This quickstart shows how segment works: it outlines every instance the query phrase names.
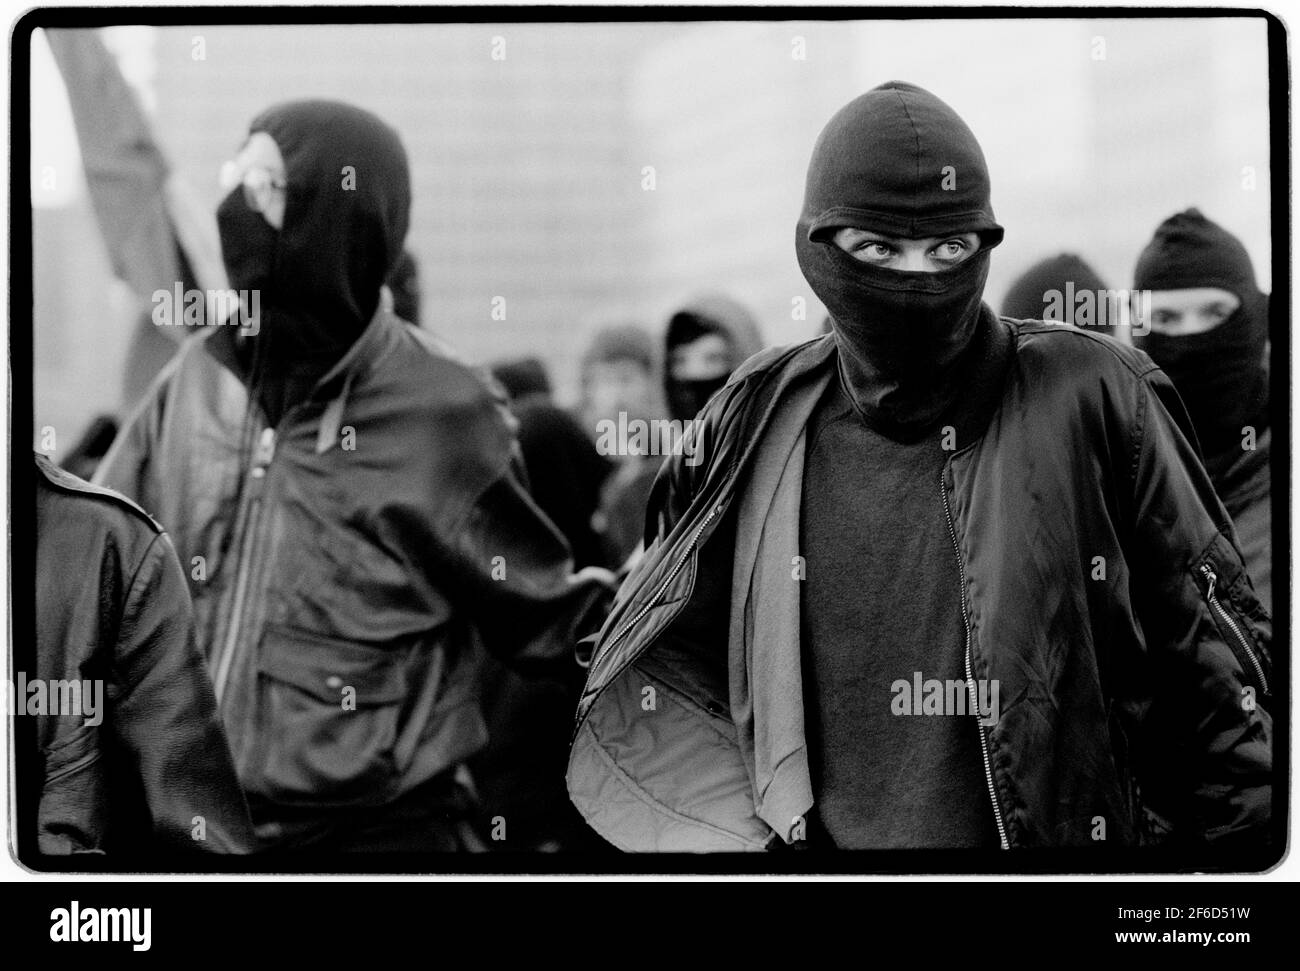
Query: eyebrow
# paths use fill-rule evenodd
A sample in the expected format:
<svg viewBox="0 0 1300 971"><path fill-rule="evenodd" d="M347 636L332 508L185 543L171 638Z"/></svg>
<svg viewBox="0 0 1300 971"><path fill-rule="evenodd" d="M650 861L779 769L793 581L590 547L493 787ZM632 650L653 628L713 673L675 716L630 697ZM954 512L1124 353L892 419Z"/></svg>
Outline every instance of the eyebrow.
<svg viewBox="0 0 1300 971"><path fill-rule="evenodd" d="M907 240L903 238L888 236L869 230L860 229L856 227L842 227L852 234L854 242L863 242L880 243L890 245L896 245Z"/></svg>
<svg viewBox="0 0 1300 971"><path fill-rule="evenodd" d="M910 242L921 242L933 240L936 245L955 239L963 241L966 237L975 236L978 242L978 234L973 232L960 232L921 238L889 236L872 230L862 229L858 227L842 227L841 231L846 230L870 241L894 244Z"/></svg>

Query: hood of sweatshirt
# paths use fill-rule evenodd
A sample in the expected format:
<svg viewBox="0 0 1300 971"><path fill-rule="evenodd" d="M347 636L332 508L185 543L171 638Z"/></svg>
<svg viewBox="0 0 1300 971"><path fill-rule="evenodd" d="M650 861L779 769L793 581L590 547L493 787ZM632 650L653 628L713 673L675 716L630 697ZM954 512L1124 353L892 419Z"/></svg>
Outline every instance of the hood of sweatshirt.
<svg viewBox="0 0 1300 971"><path fill-rule="evenodd" d="M673 314L669 321L664 340L664 391L670 414L673 419L684 420L694 417L714 392L723 386L733 370L764 346L756 319L743 305L724 295L710 294L696 297ZM729 367L726 373L710 379L678 380L672 376L671 355L675 347L698 339L707 334L717 334L726 340L729 350Z"/></svg>

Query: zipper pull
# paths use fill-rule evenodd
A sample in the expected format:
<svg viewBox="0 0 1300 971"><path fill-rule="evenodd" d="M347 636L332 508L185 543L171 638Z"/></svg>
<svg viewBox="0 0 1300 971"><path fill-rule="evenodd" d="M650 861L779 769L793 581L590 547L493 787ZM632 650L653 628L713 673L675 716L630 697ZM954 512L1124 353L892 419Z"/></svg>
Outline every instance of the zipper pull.
<svg viewBox="0 0 1300 971"><path fill-rule="evenodd" d="M1206 594L1207 598L1213 598L1217 581L1217 576L1208 564L1203 564L1200 568L1201 573L1205 576L1208 584Z"/></svg>
<svg viewBox="0 0 1300 971"><path fill-rule="evenodd" d="M275 449L275 428L267 427L261 433L254 455L254 463L251 473L254 478L262 478L273 457Z"/></svg>

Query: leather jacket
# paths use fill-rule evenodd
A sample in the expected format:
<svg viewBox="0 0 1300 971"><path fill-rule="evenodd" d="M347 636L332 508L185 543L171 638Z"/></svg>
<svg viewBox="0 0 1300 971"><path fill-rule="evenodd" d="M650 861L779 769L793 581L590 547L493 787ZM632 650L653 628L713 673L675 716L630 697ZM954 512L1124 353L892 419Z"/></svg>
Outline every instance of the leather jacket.
<svg viewBox="0 0 1300 971"><path fill-rule="evenodd" d="M1271 619L1254 594L1231 523L1198 458L1186 413L1169 380L1145 354L1117 342L1060 325L997 320L990 400L976 404L935 488L934 515L946 518L960 572L967 661L974 678L1001 683L1001 717L982 733L985 787L1004 848L1095 846L1101 818L1109 846L1162 838L1207 841L1259 840L1268 826L1272 790ZM781 699L799 699L798 642L778 646L792 658L752 657L752 646L766 629L799 629L761 598L737 607L731 546L709 553L718 526L755 487L764 458L800 429L780 429L795 400L837 368L834 338L827 336L800 345L764 351L742 366L705 408L694 461L673 455L659 473L647 515L646 553L623 586L595 644L570 753L568 784L572 801L602 836L626 850L761 850L796 841L812 799L802 722ZM748 533L782 525L769 516L737 527L737 551ZM771 570L790 577L788 555ZM723 575L701 575L709 561Z"/></svg>
<svg viewBox="0 0 1300 971"><path fill-rule="evenodd" d="M568 547L522 486L513 422L499 390L449 355L431 336L381 309L344 358L272 429L249 398L227 327L191 339L160 377L102 464L98 479L131 495L170 529L191 579L199 630L238 772L264 840L289 843L315 838L350 808L384 806L436 775L453 771L487 742L478 694L480 649L539 673L575 669L572 642L585 617L607 604L613 578L596 568L573 574Z"/></svg>
<svg viewBox="0 0 1300 971"><path fill-rule="evenodd" d="M246 853L255 845L248 810L236 777L201 654L196 649L189 594L170 541L157 524L125 497L83 482L37 454L35 464L36 532L36 671L15 672L15 702L35 718L43 781L37 809L38 847L43 854L102 853L115 857L178 852Z"/></svg>

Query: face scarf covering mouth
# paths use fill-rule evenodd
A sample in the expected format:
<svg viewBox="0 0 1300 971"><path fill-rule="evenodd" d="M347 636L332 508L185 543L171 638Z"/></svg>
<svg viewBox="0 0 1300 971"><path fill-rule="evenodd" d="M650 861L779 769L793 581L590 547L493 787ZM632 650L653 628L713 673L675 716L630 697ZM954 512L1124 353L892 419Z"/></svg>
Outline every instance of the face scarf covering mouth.
<svg viewBox="0 0 1300 971"><path fill-rule="evenodd" d="M1257 435L1268 427L1268 371L1263 357L1268 333L1268 298L1258 290L1249 257L1241 241L1193 208L1166 219L1139 258L1134 285L1138 290L1167 290L1214 287L1236 294L1241 304L1229 317L1208 332L1178 336L1150 332L1133 340L1167 373L1187 409L1212 480L1220 487L1233 464L1242 457L1243 427L1253 427Z"/></svg>
<svg viewBox="0 0 1300 971"><path fill-rule="evenodd" d="M986 165L978 143L964 122L943 102L916 86L894 80L868 92L839 110L819 136L808 171L803 209L796 230L796 254L805 278L831 315L842 379L858 412L872 428L904 441L929 433L960 395L967 365L973 361L989 316L983 312L982 297L989 266L989 250L1002 240L1003 231L993 218ZM958 265L935 273L901 271L862 262L839 248L831 238L842 227L856 227L895 237L922 238L977 233L981 248Z"/></svg>
<svg viewBox="0 0 1300 971"><path fill-rule="evenodd" d="M381 285L401 253L409 221L410 189L407 157L396 132L370 112L333 101L300 101L273 107L254 119L249 132L267 132L277 144L286 166L286 204L282 230L274 229L246 203L238 186L221 202L217 213L223 256L232 290L260 290L261 319L258 335L242 339L254 345L238 356L249 359L247 381L273 426L292 407L308 398L314 387L357 341L378 308Z"/></svg>

